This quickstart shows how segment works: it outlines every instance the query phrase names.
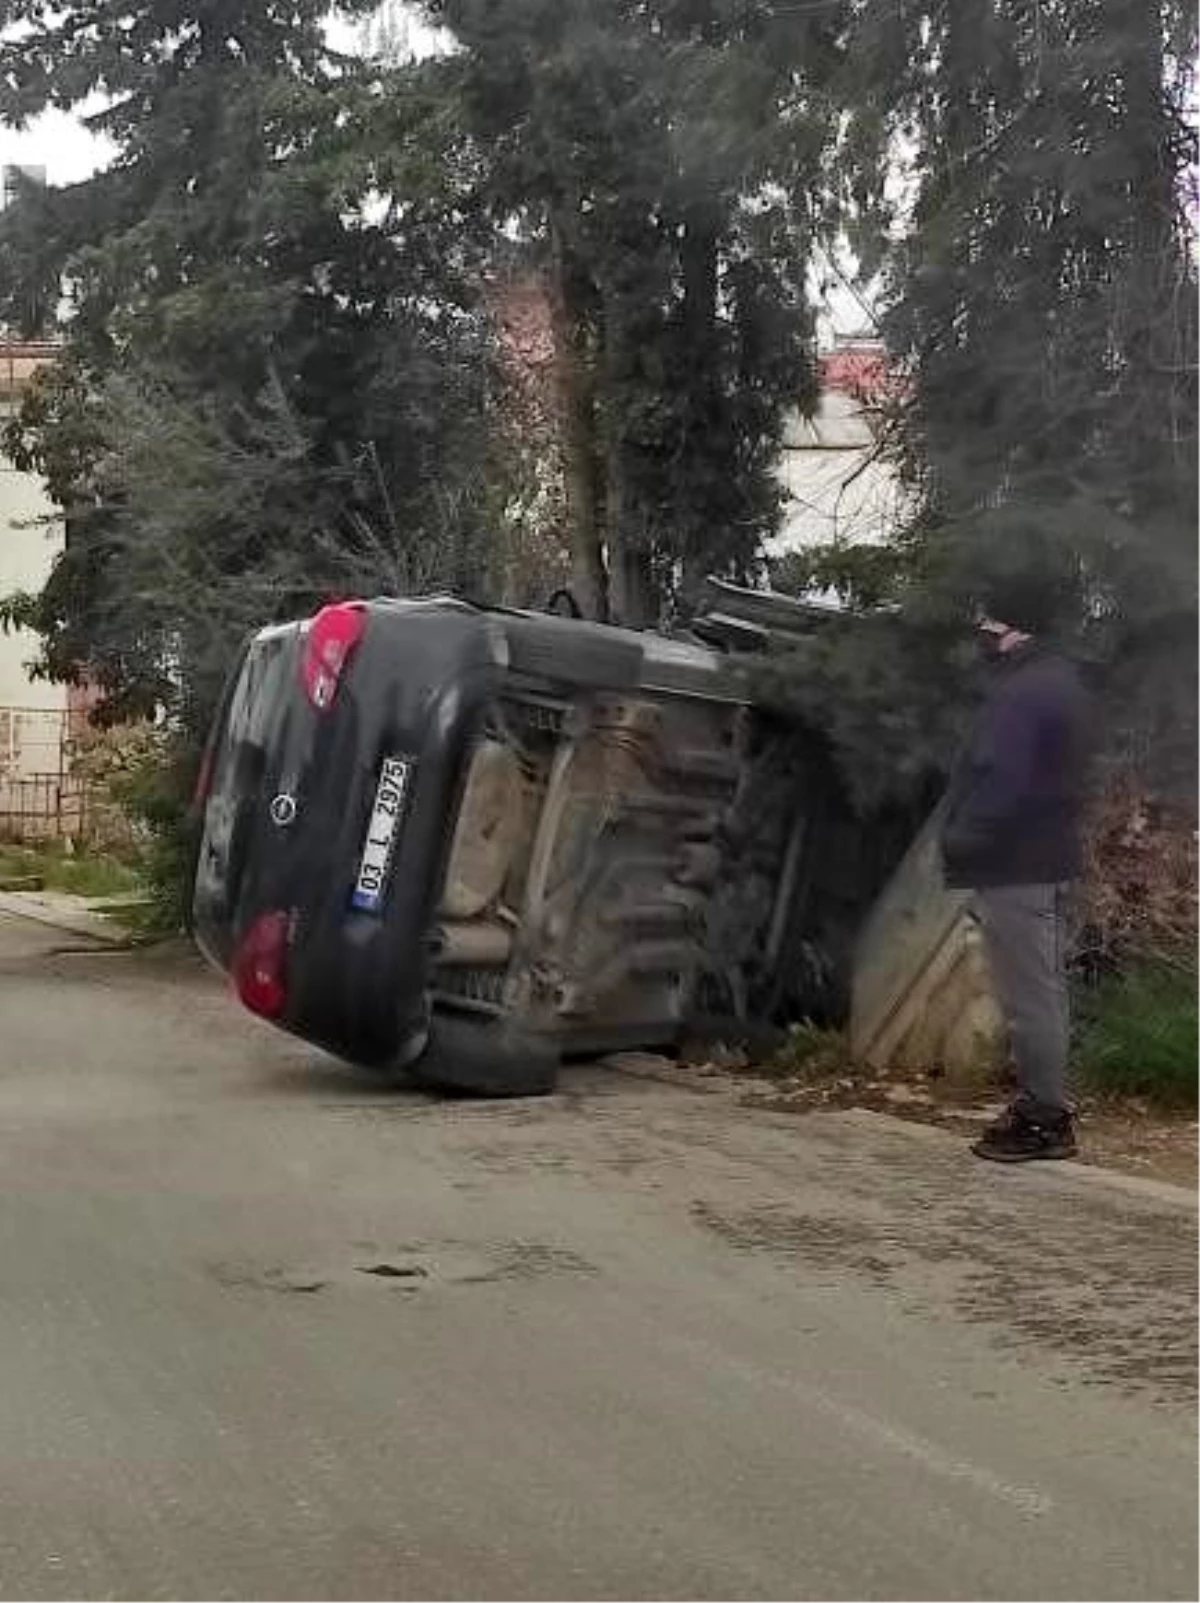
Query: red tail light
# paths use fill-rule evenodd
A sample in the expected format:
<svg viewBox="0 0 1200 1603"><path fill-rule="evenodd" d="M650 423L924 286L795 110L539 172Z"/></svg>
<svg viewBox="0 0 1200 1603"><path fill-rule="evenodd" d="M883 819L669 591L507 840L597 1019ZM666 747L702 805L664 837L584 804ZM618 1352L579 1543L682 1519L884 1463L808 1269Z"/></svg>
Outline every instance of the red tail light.
<svg viewBox="0 0 1200 1603"><path fill-rule="evenodd" d="M344 602L325 606L313 619L307 632L302 668L304 688L310 704L319 711L326 711L334 701L342 674L366 627L366 613L362 602Z"/></svg>
<svg viewBox="0 0 1200 1603"><path fill-rule="evenodd" d="M240 1000L249 1010L265 1018L276 1019L283 1013L287 1001L286 970L289 918L285 912L270 912L259 917L247 933L236 955L232 970L234 982Z"/></svg>

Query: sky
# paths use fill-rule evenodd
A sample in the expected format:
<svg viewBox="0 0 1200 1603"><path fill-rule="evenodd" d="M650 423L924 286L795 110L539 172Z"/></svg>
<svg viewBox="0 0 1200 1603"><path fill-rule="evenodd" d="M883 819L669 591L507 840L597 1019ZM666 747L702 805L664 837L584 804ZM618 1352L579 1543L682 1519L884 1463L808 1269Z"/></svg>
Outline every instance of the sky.
<svg viewBox="0 0 1200 1603"><path fill-rule="evenodd" d="M28 129L19 132L0 126L0 165L27 164L45 167L50 184L67 184L83 180L109 159L110 151L107 143L94 137L77 117L54 112L37 119Z"/></svg>

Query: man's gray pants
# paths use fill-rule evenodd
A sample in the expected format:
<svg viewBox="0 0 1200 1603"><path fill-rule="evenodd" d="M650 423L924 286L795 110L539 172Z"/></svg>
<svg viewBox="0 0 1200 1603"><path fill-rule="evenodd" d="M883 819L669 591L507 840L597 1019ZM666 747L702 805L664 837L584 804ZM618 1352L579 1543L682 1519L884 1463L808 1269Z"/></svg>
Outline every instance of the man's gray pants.
<svg viewBox="0 0 1200 1603"><path fill-rule="evenodd" d="M1068 1110L1069 1003L1066 970L1066 888L1054 884L989 887L975 891L975 904L999 1006L1007 1027L1019 1090L1018 1101L1033 1117L1052 1118Z"/></svg>

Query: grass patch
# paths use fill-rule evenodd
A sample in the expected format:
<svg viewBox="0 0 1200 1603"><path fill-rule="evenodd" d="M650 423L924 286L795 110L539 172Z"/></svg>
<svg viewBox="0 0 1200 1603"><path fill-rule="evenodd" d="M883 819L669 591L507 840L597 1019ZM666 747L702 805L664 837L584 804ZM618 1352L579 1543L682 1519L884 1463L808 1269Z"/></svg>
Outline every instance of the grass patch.
<svg viewBox="0 0 1200 1603"><path fill-rule="evenodd" d="M164 921L159 903L154 899L152 886L148 894L144 883L138 895L129 901L115 902L102 909L102 916L136 944L152 944L163 937L177 933L174 925Z"/></svg>
<svg viewBox="0 0 1200 1603"><path fill-rule="evenodd" d="M1142 968L1103 983L1082 1008L1077 1060L1082 1084L1096 1093L1141 1097L1166 1109L1197 1108L1198 1015L1196 971L1156 965Z"/></svg>
<svg viewBox="0 0 1200 1603"><path fill-rule="evenodd" d="M77 895L89 899L124 896L135 899L144 889L144 880L135 865L105 854L69 854L58 845L41 848L0 846L0 878L20 878L31 876L41 879L46 889Z"/></svg>
<svg viewBox="0 0 1200 1603"><path fill-rule="evenodd" d="M784 1044L759 1068L767 1076L811 1082L837 1078L851 1072L848 1044L843 1032L827 1029L806 1021L789 1026Z"/></svg>

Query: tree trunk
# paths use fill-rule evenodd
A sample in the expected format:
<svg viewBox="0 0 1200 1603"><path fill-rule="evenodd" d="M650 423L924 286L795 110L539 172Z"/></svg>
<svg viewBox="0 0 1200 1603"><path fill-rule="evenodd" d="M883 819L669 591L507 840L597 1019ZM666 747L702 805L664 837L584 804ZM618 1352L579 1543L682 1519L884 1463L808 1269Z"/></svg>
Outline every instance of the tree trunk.
<svg viewBox="0 0 1200 1603"><path fill-rule="evenodd" d="M1134 443L1130 458L1145 465L1134 501L1143 514L1159 503L1159 472L1165 486L1173 480L1168 463L1177 449L1194 453L1193 431L1187 414L1194 411L1194 393L1190 382L1177 376L1195 350L1195 296L1186 289L1187 273L1177 231L1176 177L1164 91L1165 68L1158 6L1151 0L1113 0L1111 22L1113 37L1129 41L1123 64L1125 94L1124 141L1133 168L1128 197L1132 212L1131 271L1119 313L1123 315L1129 394L1127 425Z"/></svg>
<svg viewBox="0 0 1200 1603"><path fill-rule="evenodd" d="M630 628L649 628L658 620L650 552L632 539L629 525L622 522L623 502L622 466L616 451L610 448L607 501L609 518L609 575L612 621Z"/></svg>
<svg viewBox="0 0 1200 1603"><path fill-rule="evenodd" d="M595 405L585 313L578 275L559 225L552 220L551 308L555 350L555 370L563 434L573 593L586 617L605 621L609 614L608 585L601 540Z"/></svg>
<svg viewBox="0 0 1200 1603"><path fill-rule="evenodd" d="M685 417L686 437L681 455L688 490L693 481L687 465L697 449L704 450L718 362L716 340L718 247L719 227L717 218L706 207L694 207L686 216L681 249L684 341L688 357L688 388ZM690 500L680 508L682 555L681 591L685 608L696 598L708 576L714 539L724 532L709 528L706 509Z"/></svg>
<svg viewBox="0 0 1200 1603"><path fill-rule="evenodd" d="M650 552L636 527L638 513L630 495L627 479L627 461L620 398L622 377L627 373L626 359L628 343L618 296L611 295L606 302L604 320L604 378L609 404L606 408L604 450L605 476L605 520L612 621L630 628L644 628L656 621Z"/></svg>

